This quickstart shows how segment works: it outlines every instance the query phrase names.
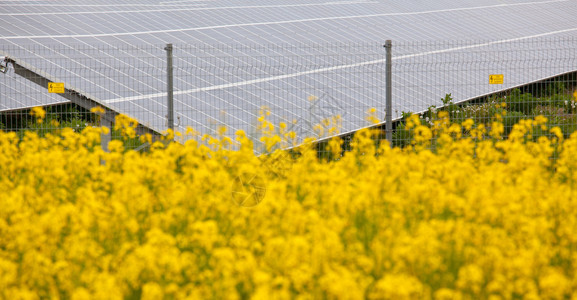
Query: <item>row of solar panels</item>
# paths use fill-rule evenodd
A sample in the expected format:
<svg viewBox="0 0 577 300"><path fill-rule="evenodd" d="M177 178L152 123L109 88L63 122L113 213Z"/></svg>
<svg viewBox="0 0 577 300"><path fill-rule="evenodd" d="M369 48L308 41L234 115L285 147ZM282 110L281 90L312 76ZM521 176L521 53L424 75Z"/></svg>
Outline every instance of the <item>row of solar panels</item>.
<svg viewBox="0 0 577 300"><path fill-rule="evenodd" d="M442 96L450 92L458 102L577 69L574 51L577 25L575 1L448 1L307 1L250 1L239 5L232 1L213 1L161 3L157 1L133 1L129 2L101 1L95 4L82 1L19 2L0 7L1 26L0 53L23 63L54 81L62 82L112 110L131 115L150 128L159 131L166 129L166 42L174 43L175 112L181 129L190 126L208 134L221 125L253 132L258 112L264 105L270 109L272 122L289 122L302 135L312 134L314 124L335 115L341 115L343 132L366 126L366 111L374 106L384 117L384 39L393 39L393 117L399 117L402 111L421 111L432 105L438 105ZM66 100L46 92L46 87L34 85L10 71L0 75L0 112ZM505 74L503 85L489 85L489 74Z"/></svg>

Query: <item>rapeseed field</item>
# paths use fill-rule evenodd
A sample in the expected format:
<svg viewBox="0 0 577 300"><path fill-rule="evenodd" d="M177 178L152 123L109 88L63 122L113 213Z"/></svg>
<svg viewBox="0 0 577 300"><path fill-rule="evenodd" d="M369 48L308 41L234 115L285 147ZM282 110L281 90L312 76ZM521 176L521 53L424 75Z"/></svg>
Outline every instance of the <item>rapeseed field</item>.
<svg viewBox="0 0 577 300"><path fill-rule="evenodd" d="M141 138L153 144L149 152L128 151L122 141L110 141L108 153L100 147L100 135L108 128L88 127L79 133L67 128L40 138L33 130L20 138L16 133L0 132L0 299L577 299L577 133L566 139L558 128L548 128L544 117L519 122L505 140L498 118L489 126L476 125L471 119L456 125L442 111L432 126L425 126L414 116L406 124L414 134L410 145L402 149L374 143L373 132L367 129L357 133L348 152L341 152L341 140L331 140L326 149L332 153L320 158L311 146L303 145L288 153L275 148L293 145L295 136L282 124L277 127L261 118L262 127L269 131L257 142L239 130L233 139L224 134L192 138L182 143ZM115 127L129 138L135 138L135 121L123 116ZM254 144L263 142L269 154L255 155ZM171 135L166 140L194 134L193 129L186 133ZM34 115L42 122L43 114L39 108Z"/></svg>

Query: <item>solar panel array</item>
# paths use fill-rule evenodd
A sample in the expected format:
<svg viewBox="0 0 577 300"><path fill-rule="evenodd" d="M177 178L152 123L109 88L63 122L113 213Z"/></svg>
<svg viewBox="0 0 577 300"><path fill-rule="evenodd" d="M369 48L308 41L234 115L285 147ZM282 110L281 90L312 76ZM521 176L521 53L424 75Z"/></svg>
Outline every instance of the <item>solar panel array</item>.
<svg viewBox="0 0 577 300"><path fill-rule="evenodd" d="M447 92L460 101L563 73L576 70L577 0L389 1L325 1L321 0L287 1L178 1L89 1L58 0L54 1L0 1L0 55L6 55L46 75L53 81L63 82L113 110L131 115L147 126L158 131L166 130L166 53L163 48L168 43L174 43L175 85L175 109L180 129L190 126L209 134L219 125L250 131L261 107L269 107L273 122L286 121L301 134L310 134L314 123L336 114L343 116L342 130L349 131L365 126L366 110L375 106L383 118L385 77L384 72L385 40L393 39L393 107L395 119L404 111L421 111L432 105L439 105L440 99ZM67 101L12 73L0 74L0 112ZM489 74L505 74L506 84L496 86L487 84ZM563 58L552 63L545 60L552 55ZM542 65L528 65L538 59Z"/></svg>

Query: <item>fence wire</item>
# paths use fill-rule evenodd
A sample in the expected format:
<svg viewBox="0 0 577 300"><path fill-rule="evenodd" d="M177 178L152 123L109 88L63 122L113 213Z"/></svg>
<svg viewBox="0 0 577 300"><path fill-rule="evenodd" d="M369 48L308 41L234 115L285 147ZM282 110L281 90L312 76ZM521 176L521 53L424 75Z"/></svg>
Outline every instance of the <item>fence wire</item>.
<svg viewBox="0 0 577 300"><path fill-rule="evenodd" d="M197 140L204 134L233 136L237 130L243 130L255 141L259 152L268 150L259 142L263 136L277 133L291 138L289 145L299 144L306 136L322 140L336 135L348 139L359 129L370 127L384 130L386 99L386 55L384 43L273 45L173 45L174 126L177 131L186 132L188 127L198 131ZM392 72L393 146L409 146L412 133L404 125L409 114L417 114L425 125L433 123L437 111L447 111L452 120L459 123L471 118L478 124L490 125L499 114L505 126L504 137L519 120L542 115L548 118L547 127L559 126L567 136L577 129L575 92L577 64L576 52L577 38L558 38L497 41L392 42ZM142 47L136 46L12 46L3 46L5 73L0 73L0 129L13 131L38 130L45 133L64 126L79 130L85 127L102 125L102 121L89 111L93 106L102 106L111 112L111 116L125 114L136 119L145 132L161 134L168 128L167 77L167 54L163 45ZM47 112L46 121L39 125L30 113L31 107L44 106ZM66 88L65 93L49 93L48 82L63 83ZM140 147L136 140L131 147ZM221 127L229 128L224 134Z"/></svg>

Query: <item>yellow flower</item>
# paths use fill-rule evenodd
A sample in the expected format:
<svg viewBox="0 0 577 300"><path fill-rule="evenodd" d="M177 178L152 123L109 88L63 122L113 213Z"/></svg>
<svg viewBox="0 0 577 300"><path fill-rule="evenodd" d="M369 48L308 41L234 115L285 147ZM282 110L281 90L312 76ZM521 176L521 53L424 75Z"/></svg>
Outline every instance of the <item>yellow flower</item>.
<svg viewBox="0 0 577 300"><path fill-rule="evenodd" d="M104 108L100 106L96 106L92 108L89 110L93 113L97 114L102 115L106 112Z"/></svg>
<svg viewBox="0 0 577 300"><path fill-rule="evenodd" d="M463 121L462 125L466 130L470 130L474 124L474 121L471 119L466 119L468 120Z"/></svg>
<svg viewBox="0 0 577 300"><path fill-rule="evenodd" d="M376 110L375 108L371 108L367 113L367 117L366 119L372 124L376 124L380 123L380 121L377 116Z"/></svg>
<svg viewBox="0 0 577 300"><path fill-rule="evenodd" d="M33 107L30 112L30 115L36 117L38 123L42 123L46 115L46 111L41 107Z"/></svg>

